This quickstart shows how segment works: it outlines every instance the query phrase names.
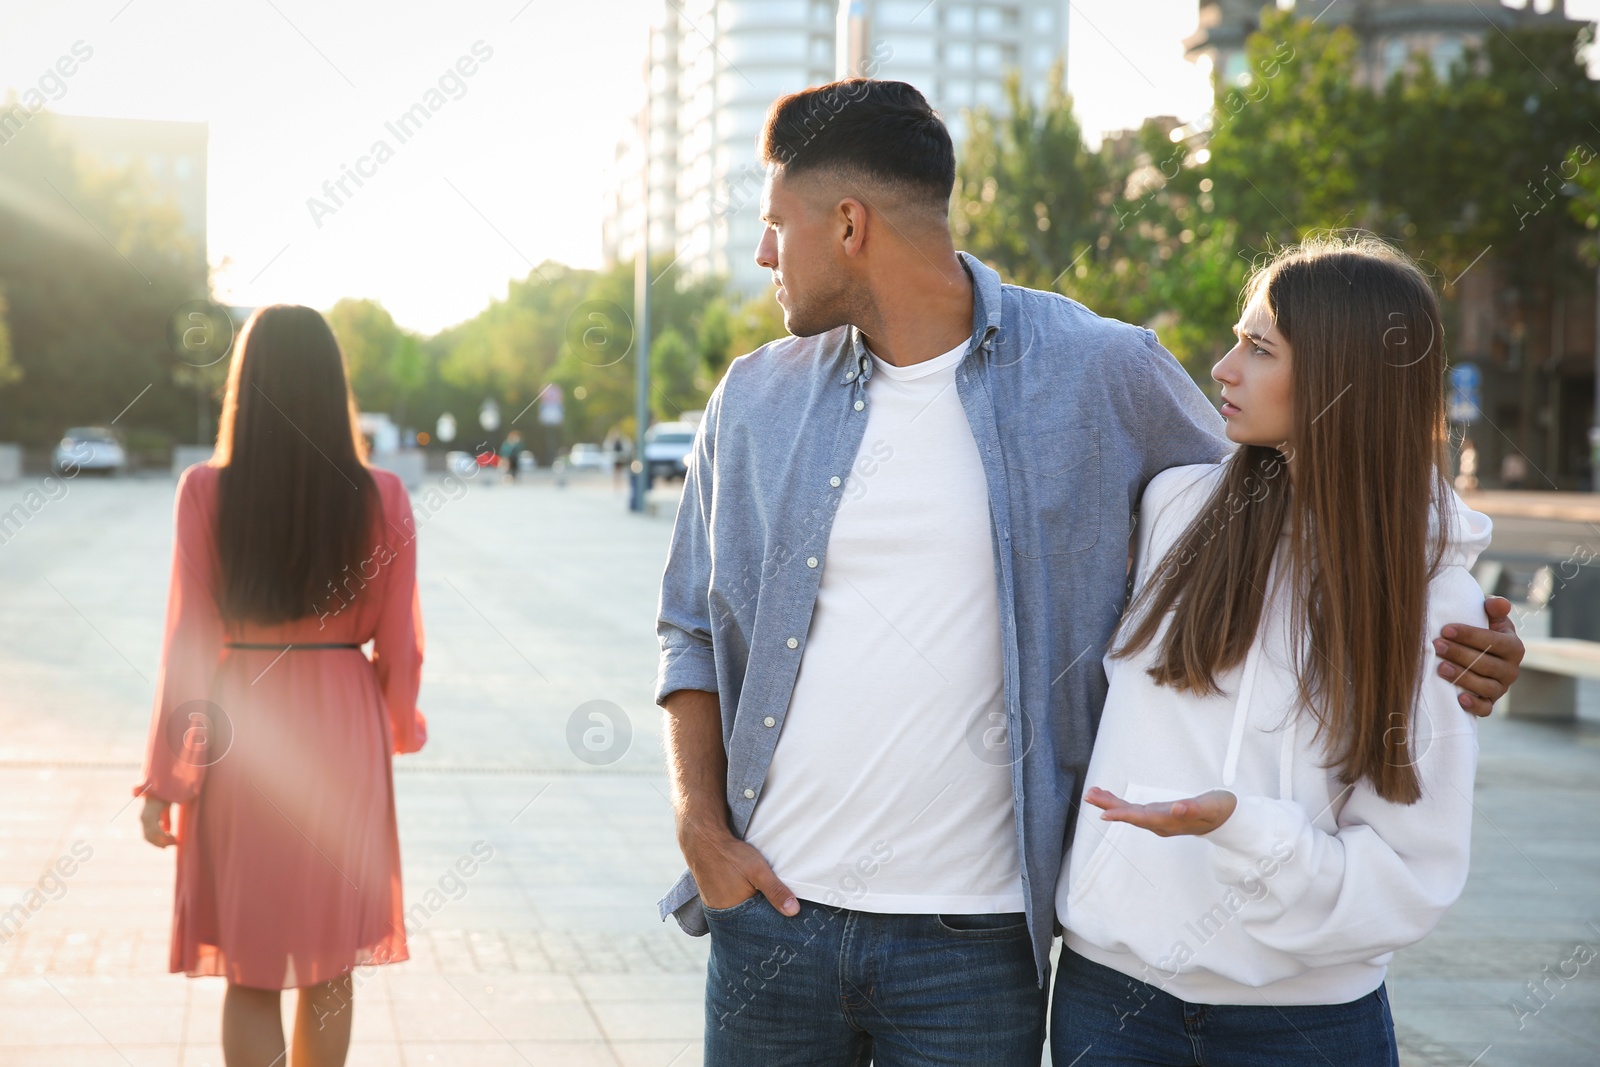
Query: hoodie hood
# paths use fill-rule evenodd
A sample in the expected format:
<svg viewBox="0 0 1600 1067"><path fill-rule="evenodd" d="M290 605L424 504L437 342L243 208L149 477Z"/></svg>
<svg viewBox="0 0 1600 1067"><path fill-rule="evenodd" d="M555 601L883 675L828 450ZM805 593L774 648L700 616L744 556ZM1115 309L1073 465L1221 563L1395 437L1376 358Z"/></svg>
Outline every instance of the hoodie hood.
<svg viewBox="0 0 1600 1067"><path fill-rule="evenodd" d="M1452 489L1447 489L1441 505L1450 513L1450 538L1441 561L1442 565L1458 565L1471 569L1480 554L1491 544L1493 524L1489 516L1474 510ZM1436 505L1430 524L1430 533L1436 533L1441 509Z"/></svg>

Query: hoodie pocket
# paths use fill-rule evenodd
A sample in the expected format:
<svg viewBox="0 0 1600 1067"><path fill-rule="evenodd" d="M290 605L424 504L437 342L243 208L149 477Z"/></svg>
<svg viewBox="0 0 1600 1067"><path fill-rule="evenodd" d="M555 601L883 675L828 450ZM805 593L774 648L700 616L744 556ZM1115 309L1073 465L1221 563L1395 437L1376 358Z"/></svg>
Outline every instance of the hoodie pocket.
<svg viewBox="0 0 1600 1067"><path fill-rule="evenodd" d="M1207 909L1226 892L1211 875L1209 844L1193 836L1164 837L1128 823L1099 821L1100 809L1087 805L1079 817L1078 836L1101 829L1106 835L1070 887L1065 924L1074 934L1107 951L1129 952L1171 976L1195 969L1191 962L1194 953L1232 920L1231 913L1220 923ZM1200 790L1163 788L1131 783L1120 794L1124 800L1139 804L1172 801L1195 795ZM1193 929L1212 931L1203 940ZM1093 830L1083 824L1093 821Z"/></svg>

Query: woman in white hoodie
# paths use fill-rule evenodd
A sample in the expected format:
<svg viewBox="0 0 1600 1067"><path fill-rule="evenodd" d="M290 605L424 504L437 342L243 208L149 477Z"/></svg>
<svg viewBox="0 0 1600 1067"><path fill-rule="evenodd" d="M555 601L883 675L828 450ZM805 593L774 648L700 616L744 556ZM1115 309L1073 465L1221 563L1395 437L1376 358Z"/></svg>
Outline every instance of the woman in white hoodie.
<svg viewBox="0 0 1600 1067"><path fill-rule="evenodd" d="M1461 892L1467 873L1477 745L1475 719L1459 705L1452 683L1429 669L1428 637L1452 619L1483 624L1483 596L1468 570L1490 538L1490 520L1464 506L1447 484L1443 333L1436 300L1423 273L1388 246L1367 237L1312 243L1281 252L1250 281L1236 345L1213 369L1236 452L1222 464L1169 469L1150 482L1141 504L1133 600L1105 663L1110 687L1055 905L1066 934L1051 1017L1053 1061L1060 1064L1395 1065L1398 1061L1384 979L1391 953L1424 937Z"/></svg>

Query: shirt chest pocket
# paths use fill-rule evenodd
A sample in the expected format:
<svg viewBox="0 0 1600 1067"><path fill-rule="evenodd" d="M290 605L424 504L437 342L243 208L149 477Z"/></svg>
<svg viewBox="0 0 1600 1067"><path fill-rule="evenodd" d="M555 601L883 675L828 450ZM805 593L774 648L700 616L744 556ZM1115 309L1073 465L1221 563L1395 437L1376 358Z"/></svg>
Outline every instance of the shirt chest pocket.
<svg viewBox="0 0 1600 1067"><path fill-rule="evenodd" d="M1090 425L1079 426L1020 438L1006 450L1007 480L1012 497L1013 551L1022 558L1039 559L1085 551L1096 544L1100 535L1101 460L1098 428Z"/></svg>

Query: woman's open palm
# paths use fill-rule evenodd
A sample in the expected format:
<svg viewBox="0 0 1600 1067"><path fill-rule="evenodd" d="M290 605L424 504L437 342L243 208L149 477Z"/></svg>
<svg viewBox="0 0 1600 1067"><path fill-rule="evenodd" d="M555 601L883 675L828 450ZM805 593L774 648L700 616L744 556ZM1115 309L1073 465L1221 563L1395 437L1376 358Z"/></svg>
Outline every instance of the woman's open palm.
<svg viewBox="0 0 1600 1067"><path fill-rule="evenodd" d="M1197 796L1176 801L1144 804L1130 803L1101 788L1092 787L1083 794L1085 801L1104 810L1102 820L1127 822L1165 837L1181 835L1202 835L1218 828L1232 815L1237 803L1235 795L1227 790L1213 790Z"/></svg>

